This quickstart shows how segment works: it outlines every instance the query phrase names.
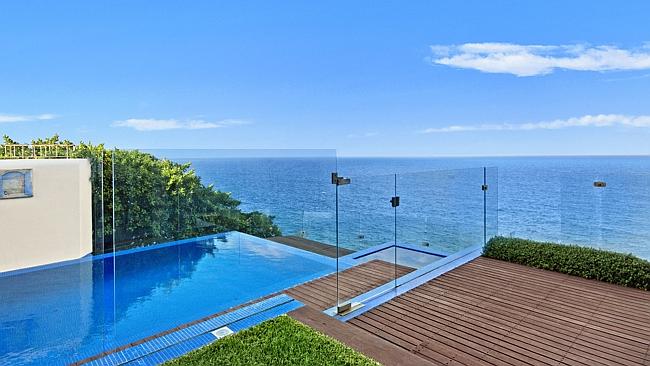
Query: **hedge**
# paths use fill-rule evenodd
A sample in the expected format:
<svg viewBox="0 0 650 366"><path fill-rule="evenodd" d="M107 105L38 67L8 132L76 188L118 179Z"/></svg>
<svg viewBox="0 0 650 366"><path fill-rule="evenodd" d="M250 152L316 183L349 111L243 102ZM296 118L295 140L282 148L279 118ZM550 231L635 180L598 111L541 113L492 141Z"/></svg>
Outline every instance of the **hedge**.
<svg viewBox="0 0 650 366"><path fill-rule="evenodd" d="M631 254L625 254L574 245L567 245L545 242L538 242L519 238L501 237L495 237L488 242L484 249L483 255L487 257L586 278L598 280L624 286L646 290L650 290L650 262L639 258Z"/></svg>

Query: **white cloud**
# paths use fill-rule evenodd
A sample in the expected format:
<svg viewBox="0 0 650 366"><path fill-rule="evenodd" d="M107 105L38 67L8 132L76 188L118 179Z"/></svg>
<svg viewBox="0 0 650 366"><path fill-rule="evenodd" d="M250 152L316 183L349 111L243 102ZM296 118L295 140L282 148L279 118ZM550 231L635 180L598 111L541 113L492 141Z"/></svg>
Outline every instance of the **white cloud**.
<svg viewBox="0 0 650 366"><path fill-rule="evenodd" d="M215 122L211 122L199 119L188 120L166 119L150 119L133 118L125 120L116 121L111 125L115 127L126 127L134 129L138 131L154 131L180 129L196 130L201 129L209 129L248 124L250 122L246 121L229 119Z"/></svg>
<svg viewBox="0 0 650 366"><path fill-rule="evenodd" d="M446 133L476 131L518 131L541 130L553 130L578 127L605 127L622 126L634 128L650 128L650 115L644 115L634 116L615 114L602 114L598 115L588 115L566 119L562 119L532 123L514 124L507 123L497 124L463 125L454 125L437 128L427 128L420 133Z"/></svg>
<svg viewBox="0 0 650 366"><path fill-rule="evenodd" d="M218 122L218 124L225 127L226 126L238 126L251 124L251 122L250 121L234 119L226 119Z"/></svg>
<svg viewBox="0 0 650 366"><path fill-rule="evenodd" d="M650 49L645 43L642 47L635 49L622 49L615 46L602 45L598 46L589 46L584 44L564 45L522 45L506 43L466 43L468 44L446 46L442 45L435 45L430 47L434 55L432 63L460 68L473 69L488 73L507 73L522 77L548 74L557 69L584 71L608 71L641 70L650 69Z"/></svg>
<svg viewBox="0 0 650 366"><path fill-rule="evenodd" d="M193 121L189 121L186 125L181 125L180 129L181 128L185 127L188 129L208 129L224 127L225 126L212 122L208 122L201 120L191 120Z"/></svg>
<svg viewBox="0 0 650 366"><path fill-rule="evenodd" d="M53 114L26 115L14 115L0 114L0 123L12 123L21 122L36 121L51 120L56 118L57 116Z"/></svg>

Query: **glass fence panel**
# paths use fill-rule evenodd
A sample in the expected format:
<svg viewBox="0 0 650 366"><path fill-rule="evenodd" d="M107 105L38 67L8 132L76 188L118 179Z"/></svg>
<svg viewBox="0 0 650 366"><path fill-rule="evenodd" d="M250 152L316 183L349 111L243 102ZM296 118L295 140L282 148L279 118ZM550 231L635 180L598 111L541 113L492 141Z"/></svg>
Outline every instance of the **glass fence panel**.
<svg viewBox="0 0 650 366"><path fill-rule="evenodd" d="M256 236L265 237L282 235L289 236L307 236L314 240L321 241L332 244L334 240L334 201L332 197L334 188L329 182L329 177L332 171L336 170L336 155L334 150L146 150L145 152L168 159L174 163L190 164L187 170L192 171L200 180L203 185L210 185L220 194L214 205L206 211L217 211L215 204L222 209L237 208L230 213L236 214L238 209L246 214L241 222L223 222L215 229L226 230L240 230ZM199 213L189 214L191 210L183 206L189 204L182 198L175 220L183 226L198 228L206 220L189 221L188 217L198 217ZM176 237L192 237L178 230ZM269 224L268 216L273 216L274 229Z"/></svg>
<svg viewBox="0 0 650 366"><path fill-rule="evenodd" d="M334 189L330 182L331 172L336 170L335 151L326 150L116 150L114 163L115 223L115 296L113 341L120 346L219 312L325 275L334 273L336 266L335 254ZM330 302L333 307L337 299L332 290Z"/></svg>
<svg viewBox="0 0 650 366"><path fill-rule="evenodd" d="M510 237L515 237L541 241L561 242L562 238L562 223L561 210L563 173L554 168L548 163L539 167L527 160L514 166L508 166L499 169L499 212L498 216L499 224L499 235Z"/></svg>
<svg viewBox="0 0 650 366"><path fill-rule="evenodd" d="M588 246L648 257L647 249L650 244L650 232L646 224L649 211L649 192L650 160L646 157L578 157L574 158L548 158L519 162L500 168L498 229L499 235L529 239L539 241Z"/></svg>
<svg viewBox="0 0 650 366"><path fill-rule="evenodd" d="M52 364L52 359L66 365L104 351L107 347L107 329L111 315L105 304L112 296L112 289L103 284L112 277L112 272L102 260L94 260L91 254L103 246L103 172L104 162L102 151L86 145L75 148L55 145L31 147L30 153L10 158L0 157L0 183L2 194L10 193L14 196L0 198L0 232L3 250L0 254L0 364L7 365L31 364Z"/></svg>
<svg viewBox="0 0 650 366"><path fill-rule="evenodd" d="M600 237L601 241L595 245L599 248L624 253L630 253L650 261L650 172L628 172L624 174L619 173L615 174L609 172L601 177L605 187L600 187L601 222L602 228Z"/></svg>
<svg viewBox="0 0 650 366"><path fill-rule="evenodd" d="M497 167L486 167L484 170L484 182L486 185L486 189L484 192L484 199L485 203L484 207L485 215L485 241L486 243L492 238L499 235L499 218L500 214L499 205L499 192L500 188L499 177L499 171Z"/></svg>
<svg viewBox="0 0 650 366"><path fill-rule="evenodd" d="M112 237L109 232L108 238L105 231L107 225L110 229L110 223L106 220L111 216L112 208L110 202L106 202L105 191L111 192L110 181L107 177L111 178L111 153L106 151L102 148L91 153L89 160L91 165L92 209L93 254L103 254L106 250L110 251L112 248Z"/></svg>
<svg viewBox="0 0 650 366"><path fill-rule="evenodd" d="M338 312L344 313L354 309L364 299L355 299L358 295L366 294L384 285L393 286L395 277L395 209L391 204L391 198L395 196L396 175L385 175L383 176L361 176L348 178L339 177L339 185L335 185L337 189L337 197L338 245L340 258L338 259L337 286Z"/></svg>
<svg viewBox="0 0 650 366"><path fill-rule="evenodd" d="M584 172L580 173L573 172L563 174L561 214L562 218L562 243L580 245L624 253L630 253L645 259L650 259L650 231L647 224L650 213L650 187L650 174L641 172L627 172L605 173Z"/></svg>
<svg viewBox="0 0 650 366"><path fill-rule="evenodd" d="M397 212L397 236L396 261L399 274L403 275L417 269L425 267L441 259L470 247L482 246L487 236L488 214L491 221L496 213L488 212L487 191L482 190L484 186L489 187L487 183L487 171L482 168L472 169L448 170L418 173L399 174L397 180L397 194L401 200ZM398 278L397 282L398 286L411 277L402 280ZM489 227L490 232L494 231L494 227Z"/></svg>
<svg viewBox="0 0 650 366"><path fill-rule="evenodd" d="M174 164L168 160L161 159L151 154L141 152L137 150L123 150L117 149L113 151L112 172L113 189L112 193L113 211L113 241L115 251L123 250L172 241L179 233L179 218L180 210L178 197L182 194L186 194L183 204L190 206L193 199L204 192L191 186L181 192L176 188L191 178L185 175L188 169ZM206 199L208 205L212 201Z"/></svg>
<svg viewBox="0 0 650 366"><path fill-rule="evenodd" d="M575 244L587 246L595 246L602 242L603 218L603 195L604 189L598 185L604 179L599 173L585 172L566 172L561 175L561 203L560 207L561 227L560 243Z"/></svg>

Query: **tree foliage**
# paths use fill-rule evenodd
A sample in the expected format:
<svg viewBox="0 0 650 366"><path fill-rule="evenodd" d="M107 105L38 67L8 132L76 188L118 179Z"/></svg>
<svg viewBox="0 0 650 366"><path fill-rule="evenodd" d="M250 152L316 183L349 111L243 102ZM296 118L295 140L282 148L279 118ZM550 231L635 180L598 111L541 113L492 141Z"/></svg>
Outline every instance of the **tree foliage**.
<svg viewBox="0 0 650 366"><path fill-rule="evenodd" d="M92 165L94 228L96 243L113 243L113 234L118 249L235 230L261 237L277 236L281 234L272 217L259 212L244 212L239 208L240 202L227 193L216 190L213 186L204 184L189 163L183 164L151 155L137 150L107 150L103 144L96 145L84 142L74 144L68 140L61 140L57 134L49 138L32 140L31 145L73 146L69 157L89 159ZM21 153L46 158L60 156L62 149L57 152L51 149L37 149ZM3 138L5 145L18 144L6 134ZM0 148L0 159L5 151Z"/></svg>

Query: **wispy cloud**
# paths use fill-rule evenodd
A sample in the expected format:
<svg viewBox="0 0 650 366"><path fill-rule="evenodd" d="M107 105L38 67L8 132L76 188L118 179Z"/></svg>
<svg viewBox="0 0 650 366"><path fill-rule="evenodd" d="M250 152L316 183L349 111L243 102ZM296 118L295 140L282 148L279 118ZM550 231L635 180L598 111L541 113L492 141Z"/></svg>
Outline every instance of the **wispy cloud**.
<svg viewBox="0 0 650 366"><path fill-rule="evenodd" d="M38 121L51 120L56 118L57 116L53 114L26 115L18 115L0 114L0 123L14 123L21 122Z"/></svg>
<svg viewBox="0 0 650 366"><path fill-rule="evenodd" d="M488 73L507 73L522 77L550 74L557 69L584 71L607 71L640 70L650 69L650 47L646 44L639 48L631 49L624 49L611 45L591 46L585 44L563 45L523 45L507 43L468 43L460 45L435 45L430 47L434 55L432 62L436 64L468 69L473 69Z"/></svg>
<svg viewBox="0 0 650 366"><path fill-rule="evenodd" d="M126 127L134 129L138 131L155 131L181 129L194 130L221 128L225 127L250 124L250 122L242 120L229 119L213 122L207 121L200 119L183 120L171 119L133 118L125 120L117 121L113 122L112 126L117 127Z"/></svg>
<svg viewBox="0 0 650 366"><path fill-rule="evenodd" d="M532 123L514 124L509 123L495 124L463 125L453 125L436 128L428 128L419 132L427 134L434 133L448 133L478 131L518 131L541 130L554 130L567 128L584 127L604 127L623 126L633 128L650 128L650 115L642 115L634 116L615 114L602 114L598 115L588 115L566 119L562 119Z"/></svg>

